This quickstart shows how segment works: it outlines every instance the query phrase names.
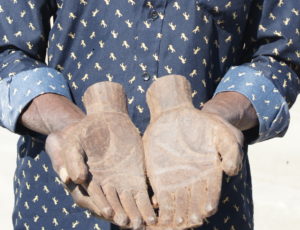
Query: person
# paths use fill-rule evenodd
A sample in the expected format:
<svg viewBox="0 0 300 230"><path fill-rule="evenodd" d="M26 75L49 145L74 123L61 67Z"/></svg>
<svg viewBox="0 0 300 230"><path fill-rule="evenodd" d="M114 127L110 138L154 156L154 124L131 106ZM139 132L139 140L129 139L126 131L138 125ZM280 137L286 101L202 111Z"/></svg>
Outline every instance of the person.
<svg viewBox="0 0 300 230"><path fill-rule="evenodd" d="M13 229L117 229L121 227L141 228L145 225L165 229L180 229L194 227L201 230L254 229L250 170L247 154L247 145L284 135L289 125L289 109L294 102L299 91L300 41L299 3L295 1L249 0L237 1L223 0L165 1L107 0L102 1L84 0L67 1L63 0L0 1L0 99L1 126L22 135L18 143L17 167L14 180L15 204L13 215ZM151 191L147 192L148 186L154 190L154 200L150 203ZM152 207L157 205L159 210L158 220ZM134 126L138 128L141 135L146 131L143 141ZM188 147L188 156L182 149L185 143ZM49 26L52 16L54 20L53 28ZM146 175L151 181L147 187ZM218 152L222 157L217 159ZM245 140L243 144L242 130Z"/></svg>

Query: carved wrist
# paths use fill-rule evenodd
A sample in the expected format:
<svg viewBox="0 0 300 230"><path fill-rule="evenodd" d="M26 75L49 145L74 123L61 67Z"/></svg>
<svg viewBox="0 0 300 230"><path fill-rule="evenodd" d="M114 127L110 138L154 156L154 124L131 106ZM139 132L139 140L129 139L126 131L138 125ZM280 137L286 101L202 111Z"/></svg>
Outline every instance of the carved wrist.
<svg viewBox="0 0 300 230"><path fill-rule="evenodd" d="M185 77L178 75L169 75L160 78L153 83L148 90L146 96L151 115L151 119L155 119L157 117L162 113L168 110L184 106L185 107L193 107L191 93L191 87L189 81Z"/></svg>
<svg viewBox="0 0 300 230"><path fill-rule="evenodd" d="M123 88L120 84L112 82L100 82L95 84L94 84L88 88L84 94L83 99L84 104L88 114L91 114L105 112L118 112L127 113L126 95Z"/></svg>

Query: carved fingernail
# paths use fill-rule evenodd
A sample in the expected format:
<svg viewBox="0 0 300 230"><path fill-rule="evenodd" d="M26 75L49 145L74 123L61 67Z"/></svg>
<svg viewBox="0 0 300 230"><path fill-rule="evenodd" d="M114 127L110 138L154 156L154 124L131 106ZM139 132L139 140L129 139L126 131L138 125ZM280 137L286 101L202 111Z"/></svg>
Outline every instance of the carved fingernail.
<svg viewBox="0 0 300 230"><path fill-rule="evenodd" d="M113 208L107 207L106 207L102 209L103 215L105 215L105 216L110 218L111 217L113 216L114 212L112 209Z"/></svg>
<svg viewBox="0 0 300 230"><path fill-rule="evenodd" d="M66 184L68 182L69 178L66 168L62 167L59 171L59 175L61 180L62 180L62 182Z"/></svg>
<svg viewBox="0 0 300 230"><path fill-rule="evenodd" d="M135 229L136 230L141 228L142 223L142 219L140 218L136 218L132 220L132 225L134 230Z"/></svg>
<svg viewBox="0 0 300 230"><path fill-rule="evenodd" d="M190 218L190 222L193 224L197 224L196 225L204 223L203 222L203 221L199 215L193 214L192 214Z"/></svg>
<svg viewBox="0 0 300 230"><path fill-rule="evenodd" d="M211 204L212 203L208 203L206 207L206 211L211 211L213 208Z"/></svg>
<svg viewBox="0 0 300 230"><path fill-rule="evenodd" d="M177 225L181 225L184 221L185 220L181 217L177 217L176 219L176 223Z"/></svg>
<svg viewBox="0 0 300 230"><path fill-rule="evenodd" d="M213 207L211 203L209 203L209 205L208 203L206 207L206 211L208 215L209 216L210 216L214 214L216 210L217 209Z"/></svg>
<svg viewBox="0 0 300 230"><path fill-rule="evenodd" d="M157 218L153 216L149 216L147 219L147 223L151 225L156 223L157 222Z"/></svg>
<svg viewBox="0 0 300 230"><path fill-rule="evenodd" d="M114 218L114 221L120 226L126 226L128 222L128 217L122 214L116 214Z"/></svg>

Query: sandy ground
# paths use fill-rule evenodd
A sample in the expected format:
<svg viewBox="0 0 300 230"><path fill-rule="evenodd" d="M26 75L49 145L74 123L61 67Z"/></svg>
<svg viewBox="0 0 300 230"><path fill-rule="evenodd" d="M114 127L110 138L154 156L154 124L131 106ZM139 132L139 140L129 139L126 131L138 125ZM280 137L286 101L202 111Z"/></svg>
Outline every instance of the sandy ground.
<svg viewBox="0 0 300 230"><path fill-rule="evenodd" d="M278 138L262 143L251 146L249 151L253 180L253 186L255 210L255 230L292 230L299 229L300 223L300 147L296 145L300 138L300 100L292 109L291 112L292 119L289 130L284 138ZM12 134L5 130L0 128L0 152L2 159L0 162L0 181L1 185L0 200L0 228L4 230L12 230L11 216L13 205L13 184L12 184L15 167L16 151L16 143L18 136Z"/></svg>
<svg viewBox="0 0 300 230"><path fill-rule="evenodd" d="M257 230L293 230L300 229L300 144L300 101L298 101L291 110L291 121L289 129L284 138L277 138L251 146L249 152L253 181L253 187L255 211L255 225Z"/></svg>

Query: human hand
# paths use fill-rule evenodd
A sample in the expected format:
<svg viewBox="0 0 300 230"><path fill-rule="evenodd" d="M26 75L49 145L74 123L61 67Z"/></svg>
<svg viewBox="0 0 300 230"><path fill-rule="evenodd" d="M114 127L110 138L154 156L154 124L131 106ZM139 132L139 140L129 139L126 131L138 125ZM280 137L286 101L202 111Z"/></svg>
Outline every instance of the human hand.
<svg viewBox="0 0 300 230"><path fill-rule="evenodd" d="M84 200L81 195L73 198L84 207L89 208L97 214L110 220L123 227L130 227L136 229L143 227L143 220L149 225L156 223L156 217L150 202L147 191L147 186L145 181L143 148L141 138L137 130L131 121L127 113L126 100L122 87L116 83L102 82L94 85L89 88L84 95L83 99L87 112L87 116L78 123L74 124L59 132L49 135L47 140L46 149L50 156L55 170L67 184L71 181L85 189L87 193ZM64 159L58 160L54 158L58 155ZM62 146L59 152L54 146Z"/></svg>
<svg viewBox="0 0 300 230"><path fill-rule="evenodd" d="M151 118L150 124L146 130L143 139L145 154L146 169L159 207L159 218L158 225L147 229L184 229L202 225L204 219L214 214L217 210L221 188L223 171L230 176L236 175L241 167L243 153L241 148L243 144L243 136L240 131L219 116L211 113L203 112L195 108L192 103L190 85L184 77L171 75L158 79L147 91L147 102L150 108Z"/></svg>

